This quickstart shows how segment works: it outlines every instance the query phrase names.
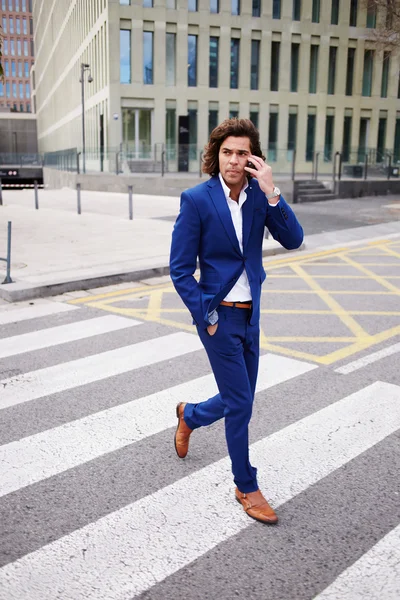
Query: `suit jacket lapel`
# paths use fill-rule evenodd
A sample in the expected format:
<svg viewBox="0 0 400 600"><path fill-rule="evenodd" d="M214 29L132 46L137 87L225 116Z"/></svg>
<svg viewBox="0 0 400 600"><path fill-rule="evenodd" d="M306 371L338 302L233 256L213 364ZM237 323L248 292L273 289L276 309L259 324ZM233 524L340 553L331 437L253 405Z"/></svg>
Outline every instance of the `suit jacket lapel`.
<svg viewBox="0 0 400 600"><path fill-rule="evenodd" d="M209 192L223 226L235 250L242 256L233 223L230 211L222 187L218 178L213 176L209 183ZM247 199L245 203L247 203Z"/></svg>
<svg viewBox="0 0 400 600"><path fill-rule="evenodd" d="M242 207L243 227L243 248L245 251L249 237L251 229L253 219L254 209L254 202L253 187L250 180L249 186L246 190L247 198Z"/></svg>

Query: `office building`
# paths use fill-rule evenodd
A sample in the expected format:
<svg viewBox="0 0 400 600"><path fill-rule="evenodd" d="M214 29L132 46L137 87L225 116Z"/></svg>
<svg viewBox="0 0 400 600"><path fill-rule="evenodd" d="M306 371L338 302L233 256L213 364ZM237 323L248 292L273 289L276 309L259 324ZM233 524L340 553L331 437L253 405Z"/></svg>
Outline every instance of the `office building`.
<svg viewBox="0 0 400 600"><path fill-rule="evenodd" d="M165 148L170 170L177 168L178 116L188 116L190 170L198 170L199 155L213 127L227 116L248 117L257 125L268 161L283 173L290 173L295 150L297 171L309 172L316 151L320 154L320 169L330 173L335 152L341 151L345 161L362 162L367 151L373 149L375 162L383 161L387 152L400 159L400 115L399 56L380 50L368 39L380 16L366 10L360 0L73 0L66 1L34 0L33 5L36 53L34 98L36 107L40 150L48 152L82 147L81 63L88 64L91 70L84 73L86 147L88 160L102 149L127 151L132 159L152 161Z"/></svg>

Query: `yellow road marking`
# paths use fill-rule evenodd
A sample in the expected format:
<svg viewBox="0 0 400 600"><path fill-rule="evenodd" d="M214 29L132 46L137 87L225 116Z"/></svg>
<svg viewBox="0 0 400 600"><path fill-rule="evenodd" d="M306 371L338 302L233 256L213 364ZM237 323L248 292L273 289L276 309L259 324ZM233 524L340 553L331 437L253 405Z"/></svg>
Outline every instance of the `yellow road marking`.
<svg viewBox="0 0 400 600"><path fill-rule="evenodd" d="M104 293L104 294L91 295L69 301L70 304L76 304L85 303L92 300L99 300L107 298L113 298L118 296L122 296L128 294L134 294L146 291L150 293L154 290L161 289L167 286L171 286L172 288L172 283L165 283L152 286L148 285L143 286L130 289L119 290L117 291Z"/></svg>
<svg viewBox="0 0 400 600"><path fill-rule="evenodd" d="M381 250L384 250L387 254L392 255L398 258L400 258L400 253L394 251L392 248L388 247L385 247Z"/></svg>
<svg viewBox="0 0 400 600"><path fill-rule="evenodd" d="M376 274L368 269L363 265L357 263L347 256L343 256L343 259L349 264L353 266L364 273L370 276L370 278L374 280L381 285L387 289L395 293L400 294L400 290L398 288L381 276Z"/></svg>
<svg viewBox="0 0 400 600"><path fill-rule="evenodd" d="M343 307L338 302L322 289L319 285L301 266L296 264L297 265L292 265L292 269L298 274L301 275L311 288L328 306L337 317L358 337L368 337L368 335L362 327L348 314L343 314Z"/></svg>

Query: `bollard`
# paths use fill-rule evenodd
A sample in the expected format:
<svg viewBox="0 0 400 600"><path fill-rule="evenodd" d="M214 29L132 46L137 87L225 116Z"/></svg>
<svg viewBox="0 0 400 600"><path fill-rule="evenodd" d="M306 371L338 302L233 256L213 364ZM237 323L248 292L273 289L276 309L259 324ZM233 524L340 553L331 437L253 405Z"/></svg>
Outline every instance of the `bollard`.
<svg viewBox="0 0 400 600"><path fill-rule="evenodd" d="M81 184L79 183L77 183L77 211L80 216L81 213Z"/></svg>
<svg viewBox="0 0 400 600"><path fill-rule="evenodd" d="M129 220L132 220L133 218L133 201L132 197L133 193L133 187L131 184L129 187L128 185L129 203Z"/></svg>
<svg viewBox="0 0 400 600"><path fill-rule="evenodd" d="M0 206L4 205L3 204L2 189L2 181L0 177Z"/></svg>
<svg viewBox="0 0 400 600"><path fill-rule="evenodd" d="M34 182L34 189L35 205L35 209L39 209L38 196L38 184L36 179Z"/></svg>
<svg viewBox="0 0 400 600"><path fill-rule="evenodd" d="M11 221L8 222L7 243L7 258L5 259L0 259L1 260L5 260L6 262L6 276L3 282L2 281L3 284L12 283L11 274L10 276L11 264L11 239L12 225Z"/></svg>

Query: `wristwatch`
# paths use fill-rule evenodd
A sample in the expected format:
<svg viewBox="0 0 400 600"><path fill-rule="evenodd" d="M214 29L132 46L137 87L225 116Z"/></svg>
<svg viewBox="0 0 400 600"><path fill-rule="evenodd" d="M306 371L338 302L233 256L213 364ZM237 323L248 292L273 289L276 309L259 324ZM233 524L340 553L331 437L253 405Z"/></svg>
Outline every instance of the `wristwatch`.
<svg viewBox="0 0 400 600"><path fill-rule="evenodd" d="M267 200L269 200L276 197L281 195L281 192L279 188L278 187L274 187L273 191L274 192L266 196L267 198Z"/></svg>

